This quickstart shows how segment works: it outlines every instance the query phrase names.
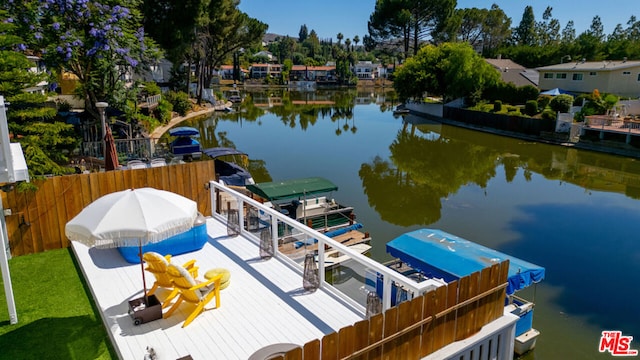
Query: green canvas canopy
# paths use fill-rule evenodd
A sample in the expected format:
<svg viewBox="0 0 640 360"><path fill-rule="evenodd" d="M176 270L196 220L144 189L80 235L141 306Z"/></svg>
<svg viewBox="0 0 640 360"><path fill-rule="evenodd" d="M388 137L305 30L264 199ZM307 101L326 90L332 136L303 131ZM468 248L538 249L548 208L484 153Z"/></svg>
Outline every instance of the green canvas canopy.
<svg viewBox="0 0 640 360"><path fill-rule="evenodd" d="M277 182L269 182L247 185L246 188L253 193L270 201L281 200L316 194L329 192L337 190L339 188L330 181L324 178L318 177L313 177L309 178L297 179Z"/></svg>

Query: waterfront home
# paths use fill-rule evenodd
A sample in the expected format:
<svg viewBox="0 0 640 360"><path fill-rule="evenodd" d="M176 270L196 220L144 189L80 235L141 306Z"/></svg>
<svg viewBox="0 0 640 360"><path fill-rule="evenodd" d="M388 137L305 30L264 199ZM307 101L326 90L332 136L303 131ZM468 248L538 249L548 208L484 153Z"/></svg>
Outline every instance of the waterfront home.
<svg viewBox="0 0 640 360"><path fill-rule="evenodd" d="M537 68L540 74L539 87L543 91L555 88L559 88L570 92L579 93L591 93L595 88L601 93L609 93L624 97L638 97L640 94L640 61L618 60L608 60L596 62L588 62L583 60L563 63Z"/></svg>
<svg viewBox="0 0 640 360"><path fill-rule="evenodd" d="M512 83L516 86L519 87L527 85L538 86L539 78L539 73L534 69L528 69L521 65L509 59L504 59L500 58L494 59L485 59L486 62L491 65L500 72L501 79L506 83Z"/></svg>

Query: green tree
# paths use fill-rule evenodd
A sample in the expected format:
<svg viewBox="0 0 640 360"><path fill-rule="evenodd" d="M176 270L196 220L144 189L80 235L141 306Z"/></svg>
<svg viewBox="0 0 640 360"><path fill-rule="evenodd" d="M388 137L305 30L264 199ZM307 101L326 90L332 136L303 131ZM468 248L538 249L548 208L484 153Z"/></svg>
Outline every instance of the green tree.
<svg viewBox="0 0 640 360"><path fill-rule="evenodd" d="M518 26L514 31L514 42L519 45L531 46L536 44L535 17L532 6L526 6L521 20Z"/></svg>
<svg viewBox="0 0 640 360"><path fill-rule="evenodd" d="M121 78L142 70L144 64L154 61L159 56L155 43L144 34L139 0L121 0L117 3L80 0L54 1L25 0L8 2L9 15L13 17L20 26L18 33L32 51L42 54L49 68L60 68L77 76L80 82L79 91L87 109L97 117L97 112L93 107L98 100L106 100L115 105L125 105L128 93Z"/></svg>
<svg viewBox="0 0 640 360"><path fill-rule="evenodd" d="M299 36L298 40L301 44L303 42L307 39L309 32L308 34L308 30L306 24L303 24L300 29L299 32Z"/></svg>
<svg viewBox="0 0 640 360"><path fill-rule="evenodd" d="M196 48L201 50L196 54L197 64L196 70L198 82L198 100L200 101L202 94L202 89L211 84L214 69L218 68L226 59L243 48L248 48L260 42L268 27L269 26L249 16L237 8L239 0L220 0L211 3L207 8L206 20L203 26L197 29L198 34Z"/></svg>
<svg viewBox="0 0 640 360"><path fill-rule="evenodd" d="M195 40L196 34L195 29L203 23L208 1L204 0L143 0L142 8L144 13L144 22L145 30L165 51L165 55L168 60L175 64L181 64L185 59L185 53L188 52Z"/></svg>
<svg viewBox="0 0 640 360"><path fill-rule="evenodd" d="M412 48L414 56L422 43L428 40L437 40L439 33L447 28L447 22L454 13L455 5L455 0L377 0L374 11L370 16L368 24L369 35L373 41L379 44L392 44L401 38L406 58Z"/></svg>
<svg viewBox="0 0 640 360"><path fill-rule="evenodd" d="M466 9L460 9L456 10L456 16L460 17L460 22L458 28L457 40L468 43L473 47L479 46L482 42L483 38L484 24L488 15L488 9L468 8Z"/></svg>
<svg viewBox="0 0 640 360"><path fill-rule="evenodd" d="M424 92L443 96L446 100L463 97L479 98L485 88L495 85L500 79L499 73L474 51L470 44L458 43L445 43L438 46L430 45L424 46L415 57L407 59L403 67L396 69L394 87L401 98L421 97Z"/></svg>
<svg viewBox="0 0 640 360"><path fill-rule="evenodd" d="M560 24L558 20L552 17L552 7L548 6L543 14L543 21L537 23L536 28L536 36L538 40L539 45L544 46L557 44L560 40Z"/></svg>
<svg viewBox="0 0 640 360"><path fill-rule="evenodd" d="M4 10L0 10L0 93L9 104L7 112L9 130L14 139L21 143L29 171L31 177L50 174L57 175L68 173L69 169L62 165L68 163L68 154L77 146L78 142L74 136L73 127L56 118L56 112L54 108L43 106L47 96L40 94L32 94L24 92L24 88L35 85L44 78L29 71L31 63L23 53L15 51L24 47L22 40L15 33L17 29L13 21Z"/></svg>
<svg viewBox="0 0 640 360"><path fill-rule="evenodd" d="M341 46L341 43L344 37L345 36L341 33L338 33L336 37L338 41L338 46Z"/></svg>
<svg viewBox="0 0 640 360"><path fill-rule="evenodd" d="M483 53L490 54L511 37L511 20L498 5L493 4L486 17L483 26Z"/></svg>
<svg viewBox="0 0 640 360"><path fill-rule="evenodd" d="M606 58L606 54L603 53L604 47L604 37L605 37L601 20L599 16L595 16L592 20L592 23L589 29L579 35L576 40L576 51L580 56L580 57L590 61L597 61Z"/></svg>
<svg viewBox="0 0 640 360"><path fill-rule="evenodd" d="M573 21L568 21L566 26L565 27L562 31L561 36L561 42L564 44L569 44L575 41L576 34Z"/></svg>

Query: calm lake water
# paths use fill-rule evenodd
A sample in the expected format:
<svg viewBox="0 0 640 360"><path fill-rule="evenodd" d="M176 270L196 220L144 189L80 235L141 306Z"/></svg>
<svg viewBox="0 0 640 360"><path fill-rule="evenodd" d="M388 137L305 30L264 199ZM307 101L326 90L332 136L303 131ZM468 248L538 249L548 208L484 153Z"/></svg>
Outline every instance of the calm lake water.
<svg viewBox="0 0 640 360"><path fill-rule="evenodd" d="M398 103L392 93L344 91L289 92L281 90L250 92L236 114L218 114L191 125L201 129L203 147L232 146L249 154L252 161L251 170L257 182L323 175L340 188L333 196L340 202L354 207L359 221L373 238L371 257L386 262L385 243L405 232L425 227L440 229L545 267L546 279L536 287L534 325L541 333L535 351L524 358L531 359L604 359L612 356L597 352L602 330L617 330L637 338L631 344L634 349L640 348L640 224L640 163L632 159L502 137L426 121L418 117L395 117L391 111Z"/></svg>

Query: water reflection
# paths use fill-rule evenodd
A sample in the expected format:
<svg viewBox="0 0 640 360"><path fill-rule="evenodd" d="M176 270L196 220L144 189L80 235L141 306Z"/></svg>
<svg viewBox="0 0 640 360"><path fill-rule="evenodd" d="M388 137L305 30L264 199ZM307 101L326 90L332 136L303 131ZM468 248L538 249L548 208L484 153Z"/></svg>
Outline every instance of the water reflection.
<svg viewBox="0 0 640 360"><path fill-rule="evenodd" d="M191 125L200 129L204 146L232 146L248 153L252 161L261 164L251 173L258 182L312 176L325 176L339 185L337 199L355 208L359 220L372 235L372 258L386 260L383 244L402 233L420 227L436 227L546 267L548 276L537 294L536 325L543 334L535 353L537 358L596 358L600 330L614 328L638 337L640 330L634 301L640 294L633 285L639 281L640 255L635 244L640 227L640 164L632 159L497 136L427 121L411 115L396 119L390 111L398 104L392 94L372 91L323 91L309 93L278 90L250 91L236 113L220 114ZM616 305L602 309L604 303Z"/></svg>

